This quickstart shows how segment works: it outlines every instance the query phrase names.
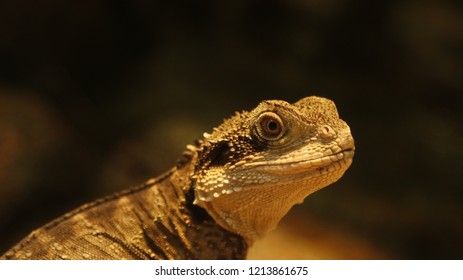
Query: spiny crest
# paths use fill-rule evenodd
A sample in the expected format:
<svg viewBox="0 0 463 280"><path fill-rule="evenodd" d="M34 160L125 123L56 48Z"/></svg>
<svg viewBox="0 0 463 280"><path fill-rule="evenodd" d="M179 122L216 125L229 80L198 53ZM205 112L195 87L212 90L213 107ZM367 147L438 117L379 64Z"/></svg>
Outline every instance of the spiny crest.
<svg viewBox="0 0 463 280"><path fill-rule="evenodd" d="M212 133L203 132L204 139L195 141L194 145L186 145L187 150L183 153L182 158L178 161L177 166L179 167L188 162L197 154L198 156L198 163L195 169L202 170L207 167L224 165L228 162L232 162L236 160L244 146L238 144L241 142L245 143L248 141L242 139L247 138L246 131L246 122L248 118L249 112L245 111L240 112L235 112L235 115L224 120L222 124L217 127L213 128ZM245 150L249 150L248 146Z"/></svg>
<svg viewBox="0 0 463 280"><path fill-rule="evenodd" d="M208 138L209 141L220 141L224 139L229 139L235 135L239 132L244 134L246 127L246 123L249 117L249 112L245 111L237 112L231 117L224 119L223 123L219 126L213 129L213 131Z"/></svg>
<svg viewBox="0 0 463 280"><path fill-rule="evenodd" d="M248 154L251 154L254 150L255 152L249 132L249 128L247 123L249 118L249 112L245 111L241 112L236 112L235 115L229 118L225 119L221 125L213 129L212 134L205 133L205 138L198 150L198 166L199 170L205 170L212 167L224 166L226 164L232 164Z"/></svg>

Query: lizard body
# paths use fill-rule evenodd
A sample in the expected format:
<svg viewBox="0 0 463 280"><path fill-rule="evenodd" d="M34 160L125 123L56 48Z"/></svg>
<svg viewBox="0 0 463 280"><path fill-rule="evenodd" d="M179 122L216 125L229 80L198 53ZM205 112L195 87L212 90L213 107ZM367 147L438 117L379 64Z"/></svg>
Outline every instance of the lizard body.
<svg viewBox="0 0 463 280"><path fill-rule="evenodd" d="M332 101L318 97L307 97L293 104L277 100L263 101L252 111L238 113L213 130L212 134L205 134L203 140L188 146L183 158L173 169L155 179L151 179L142 186L87 204L63 216L36 230L4 254L0 259L243 259L252 243L273 229L294 204L301 203L305 197L339 179L351 164L354 151L354 143L348 125L339 118L335 105Z"/></svg>

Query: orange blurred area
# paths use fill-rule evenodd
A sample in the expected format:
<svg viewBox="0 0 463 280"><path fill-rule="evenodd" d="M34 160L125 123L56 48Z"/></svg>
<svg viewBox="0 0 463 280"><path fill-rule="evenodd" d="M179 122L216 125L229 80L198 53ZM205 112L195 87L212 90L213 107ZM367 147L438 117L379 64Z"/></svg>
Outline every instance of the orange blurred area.
<svg viewBox="0 0 463 280"><path fill-rule="evenodd" d="M304 260L308 259L313 260L343 260L385 259L389 258L387 250L374 244L366 238L348 230L324 224L314 219L307 214L296 210L288 214L279 225L277 229L261 240L257 241L251 248L248 255L248 259L261 260Z"/></svg>

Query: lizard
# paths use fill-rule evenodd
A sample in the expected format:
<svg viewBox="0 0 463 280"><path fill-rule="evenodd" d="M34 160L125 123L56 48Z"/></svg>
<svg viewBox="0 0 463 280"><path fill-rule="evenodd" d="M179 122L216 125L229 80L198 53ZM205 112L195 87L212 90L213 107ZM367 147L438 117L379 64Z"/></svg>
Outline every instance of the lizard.
<svg viewBox="0 0 463 280"><path fill-rule="evenodd" d="M294 205L301 203L308 195L339 180L352 163L355 147L349 126L339 116L334 102L322 97L308 96L292 104L282 100L265 100L252 110L237 112L193 144L189 145L176 165L165 173L141 185L89 203L56 219L34 231L1 256L0 259L245 259L249 247L257 240L276 227L278 223Z"/></svg>

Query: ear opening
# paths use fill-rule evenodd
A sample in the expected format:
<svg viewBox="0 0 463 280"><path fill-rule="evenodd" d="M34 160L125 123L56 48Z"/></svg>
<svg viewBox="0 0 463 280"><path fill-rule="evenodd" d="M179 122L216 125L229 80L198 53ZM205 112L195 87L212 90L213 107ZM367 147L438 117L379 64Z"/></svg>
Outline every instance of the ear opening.
<svg viewBox="0 0 463 280"><path fill-rule="evenodd" d="M209 161L209 166L213 167L216 166L223 166L228 162L230 161L230 148L227 141L220 141L222 142L215 143L211 148L211 149L207 155L207 157Z"/></svg>

